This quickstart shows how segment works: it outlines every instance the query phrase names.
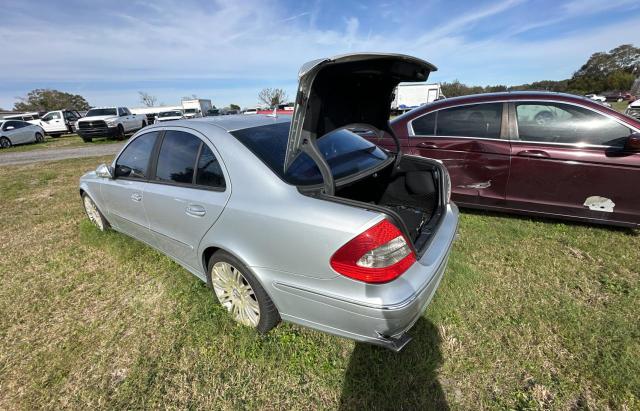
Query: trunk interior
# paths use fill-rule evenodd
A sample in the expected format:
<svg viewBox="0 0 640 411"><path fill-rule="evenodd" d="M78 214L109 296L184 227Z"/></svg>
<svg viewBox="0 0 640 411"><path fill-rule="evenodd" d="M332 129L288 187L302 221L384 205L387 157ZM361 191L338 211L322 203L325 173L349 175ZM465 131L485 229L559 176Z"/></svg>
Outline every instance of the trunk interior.
<svg viewBox="0 0 640 411"><path fill-rule="evenodd" d="M393 211L400 216L408 229L411 241L418 247L418 239L438 212L439 196L437 170L436 166L424 160L403 156L397 168L392 164L384 169L355 182L337 188L334 196L382 206Z"/></svg>

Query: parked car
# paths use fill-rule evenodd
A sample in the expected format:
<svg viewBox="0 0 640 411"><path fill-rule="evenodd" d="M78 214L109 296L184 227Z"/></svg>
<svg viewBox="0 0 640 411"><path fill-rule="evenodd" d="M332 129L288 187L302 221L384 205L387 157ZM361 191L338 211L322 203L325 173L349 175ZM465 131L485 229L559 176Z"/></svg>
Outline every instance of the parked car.
<svg viewBox="0 0 640 411"><path fill-rule="evenodd" d="M627 101L631 102L631 101L635 100L635 96L631 95L631 93L622 91L613 91L609 92L603 93L606 99L606 101L611 101L620 102Z"/></svg>
<svg viewBox="0 0 640 411"><path fill-rule="evenodd" d="M590 100L573 95L542 92L512 92L468 96L449 99L426 105L393 120L392 126L406 153L443 160L451 175L453 198L460 206L553 217L624 226L638 226L640 222L640 197L637 189L640 185L640 122Z"/></svg>
<svg viewBox="0 0 640 411"><path fill-rule="evenodd" d="M88 111L85 118L80 119L77 123L77 133L86 143L97 137L114 138L119 140L123 140L127 133L131 133L139 130L143 128L147 125L147 120L146 115L140 114L132 114L128 108L124 107L105 107L101 108L94 108Z"/></svg>
<svg viewBox="0 0 640 411"><path fill-rule="evenodd" d="M102 165L80 179L80 192L89 219L101 230L111 227L151 245L171 257L213 288L214 294L235 320L264 332L275 326L281 319L345 337L400 350L409 340L406 331L416 322L435 293L444 272L459 218L456 206L449 202L450 187L446 170L440 161L384 151L346 128L352 123L364 123L378 133L388 129L389 101L393 89L399 81L425 81L435 66L407 55L357 54L309 62L300 70L299 102L292 116L222 116L155 124L134 135L110 165Z"/></svg>
<svg viewBox="0 0 640 411"><path fill-rule="evenodd" d="M586 94L585 97L595 101L604 102L608 101L607 100L607 97L603 96L604 95L592 94Z"/></svg>
<svg viewBox="0 0 640 411"><path fill-rule="evenodd" d="M637 120L640 120L640 100L636 100L628 105L627 109L625 110L625 114Z"/></svg>
<svg viewBox="0 0 640 411"><path fill-rule="evenodd" d="M155 122L163 122L168 121L179 120L185 118L183 113L182 110L173 110L169 111L161 112L155 117Z"/></svg>
<svg viewBox="0 0 640 411"><path fill-rule="evenodd" d="M26 112L28 113L23 113L15 115L10 115L4 116L3 120L18 120L27 122L34 125L40 125L40 114L37 112Z"/></svg>
<svg viewBox="0 0 640 411"><path fill-rule="evenodd" d="M14 145L29 143L40 143L44 141L45 132L40 126L19 120L8 120L4 119L0 121L0 148L8 148Z"/></svg>
<svg viewBox="0 0 640 411"><path fill-rule="evenodd" d="M243 111L242 114L249 115L256 114L258 113L258 109L256 108L248 108Z"/></svg>
<svg viewBox="0 0 640 411"><path fill-rule="evenodd" d="M46 113L40 120L40 126L45 130L46 134L56 138L63 134L70 134L75 132L75 123L82 117L78 111L74 110L54 110Z"/></svg>

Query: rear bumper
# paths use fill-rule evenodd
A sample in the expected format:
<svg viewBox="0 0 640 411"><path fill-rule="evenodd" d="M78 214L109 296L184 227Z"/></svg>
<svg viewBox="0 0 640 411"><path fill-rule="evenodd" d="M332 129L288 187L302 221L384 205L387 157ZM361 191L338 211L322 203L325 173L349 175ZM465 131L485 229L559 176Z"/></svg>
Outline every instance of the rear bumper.
<svg viewBox="0 0 640 411"><path fill-rule="evenodd" d="M364 284L341 276L324 282L343 282L341 286L337 288L327 283L325 288L320 284L311 288L306 285L302 287L292 283L281 273L266 271L256 268L262 278L267 278L266 287L284 320L355 340L380 345L399 352L410 339L405 334L419 319L434 296L446 269L448 258L457 229L458 217L457 207L451 204L447 209L444 219L429 247L421 259L399 278L387 284Z"/></svg>

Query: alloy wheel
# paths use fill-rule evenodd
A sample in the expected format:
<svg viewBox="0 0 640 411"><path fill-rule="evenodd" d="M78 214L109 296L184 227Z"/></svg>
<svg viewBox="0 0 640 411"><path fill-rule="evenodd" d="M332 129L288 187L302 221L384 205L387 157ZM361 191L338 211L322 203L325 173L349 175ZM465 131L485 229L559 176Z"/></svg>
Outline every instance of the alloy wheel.
<svg viewBox="0 0 640 411"><path fill-rule="evenodd" d="M256 328L260 320L260 308L254 290L239 269L228 263L220 261L212 266L211 279L214 291L219 301L231 314L234 319L242 324Z"/></svg>
<svg viewBox="0 0 640 411"><path fill-rule="evenodd" d="M1 138L0 139L0 148L7 148L11 147L11 143L9 139L5 137Z"/></svg>

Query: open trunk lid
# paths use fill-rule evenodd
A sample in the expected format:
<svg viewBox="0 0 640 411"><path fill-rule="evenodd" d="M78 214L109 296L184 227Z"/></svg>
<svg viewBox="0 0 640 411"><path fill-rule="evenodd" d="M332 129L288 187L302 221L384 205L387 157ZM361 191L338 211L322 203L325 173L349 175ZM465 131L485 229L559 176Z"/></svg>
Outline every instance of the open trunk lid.
<svg viewBox="0 0 640 411"><path fill-rule="evenodd" d="M393 134L388 124L393 90L401 82L426 81L430 72L437 70L435 66L423 60L406 55L374 53L355 53L311 61L303 65L299 72L299 84L291 127L289 133L284 168L288 168L301 151L306 152L318 165L323 176L326 194L333 194L334 189L331 171L317 147L315 140L334 130L349 125L367 125Z"/></svg>

